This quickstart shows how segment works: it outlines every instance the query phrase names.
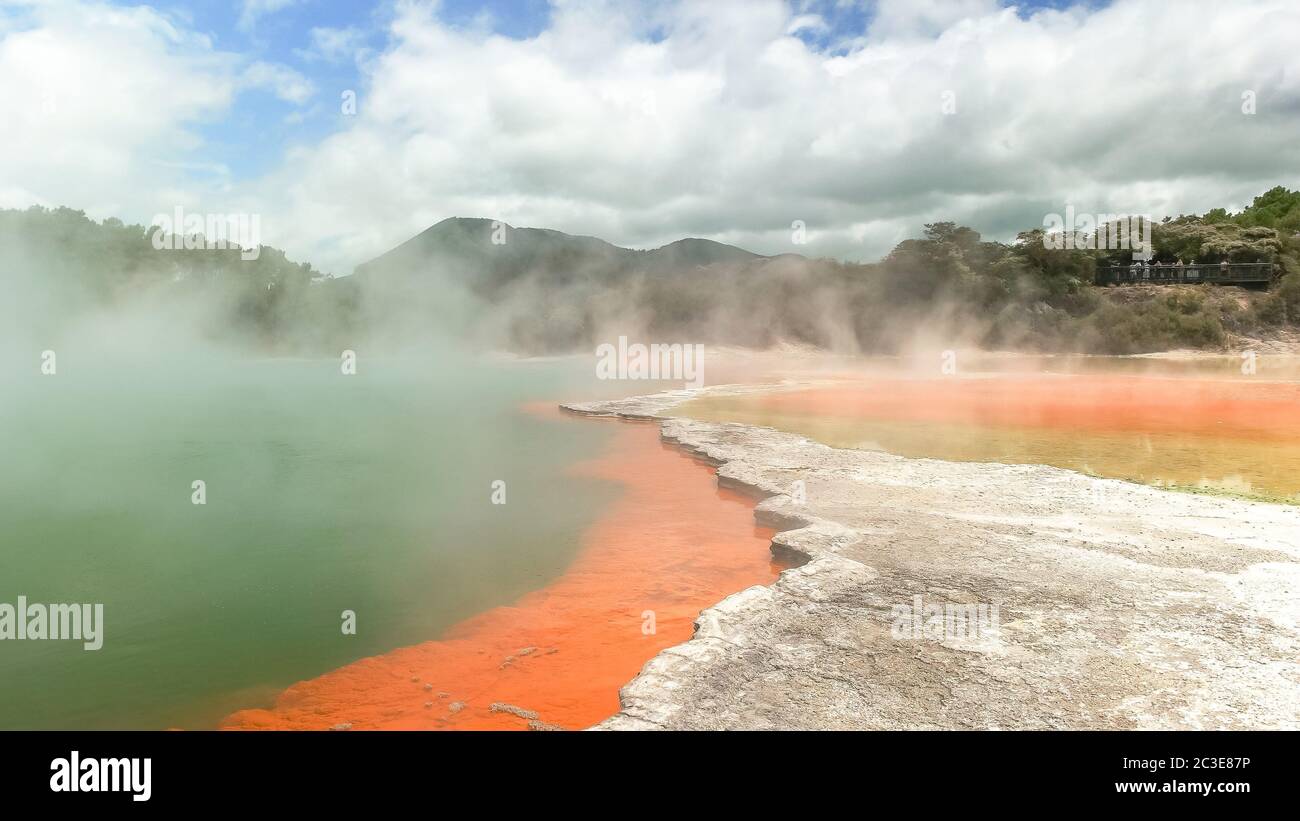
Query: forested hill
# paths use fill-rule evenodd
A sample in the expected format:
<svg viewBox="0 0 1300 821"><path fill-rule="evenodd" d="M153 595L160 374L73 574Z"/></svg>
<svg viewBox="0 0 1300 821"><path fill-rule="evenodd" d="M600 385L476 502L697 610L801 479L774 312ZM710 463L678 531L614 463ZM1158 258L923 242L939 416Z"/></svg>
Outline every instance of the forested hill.
<svg viewBox="0 0 1300 821"><path fill-rule="evenodd" d="M330 335L348 321L355 305L347 294L309 264L292 262L277 248L261 247L256 259L242 259L239 247L220 250L205 248L156 250L150 230L113 219L95 223L78 210L33 208L22 210L0 210L0 281L7 297L0 301L0 335L49 338L80 322L121 318L152 327L159 348L167 346L168 316L185 323L184 333L257 350L292 351L332 345Z"/></svg>
<svg viewBox="0 0 1300 821"><path fill-rule="evenodd" d="M1267 292L1199 285L1165 290L1092 287L1098 265L1128 261L1130 253L1048 249L1041 228L1027 230L1011 243L986 242L974 230L951 223L928 224L920 238L903 241L879 263L858 264L786 254L770 257L708 240L690 238L653 250L628 250L594 238L465 218L446 219L356 270L355 276L332 278L265 246L254 261L241 259L239 250L155 250L149 230L110 219L100 224L71 209L0 210L0 277L9 296L0 317L14 333L54 330L85 315L131 310L185 318L189 332L261 352L315 354L381 340L386 346L445 334L484 347L535 353L581 351L621 334L660 340L762 347L785 341L846 351L893 352L919 339L988 348L1119 353L1227 345L1236 334L1267 336L1300 327L1300 193L1275 187L1244 210L1165 219L1154 228L1154 247L1158 260L1273 261L1279 276Z"/></svg>
<svg viewBox="0 0 1300 821"><path fill-rule="evenodd" d="M660 275L722 264L741 264L766 258L730 245L703 239L684 239L650 251L622 248L593 237L575 236L548 229L516 228L500 222L476 218L448 218L374 260L356 268L358 278L417 278L445 274L487 298L525 277L549 288L562 288L577 280L616 284L638 274Z"/></svg>

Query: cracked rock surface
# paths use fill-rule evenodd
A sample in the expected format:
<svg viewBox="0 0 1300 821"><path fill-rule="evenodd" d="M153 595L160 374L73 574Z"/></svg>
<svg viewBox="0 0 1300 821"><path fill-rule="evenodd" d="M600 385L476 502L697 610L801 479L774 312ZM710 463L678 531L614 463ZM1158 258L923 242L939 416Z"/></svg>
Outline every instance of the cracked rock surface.
<svg viewBox="0 0 1300 821"><path fill-rule="evenodd" d="M959 729L1300 728L1300 508L1179 493L1042 466L947 462L828 447L792 434L747 425L706 423L671 417L671 408L685 398L754 389L725 386L564 407L573 412L659 421L663 438L716 465L719 484L755 495L757 520L778 529L772 551L802 563L771 584L736 593L700 615L694 639L659 653L620 693L622 712L597 726L602 729Z"/></svg>

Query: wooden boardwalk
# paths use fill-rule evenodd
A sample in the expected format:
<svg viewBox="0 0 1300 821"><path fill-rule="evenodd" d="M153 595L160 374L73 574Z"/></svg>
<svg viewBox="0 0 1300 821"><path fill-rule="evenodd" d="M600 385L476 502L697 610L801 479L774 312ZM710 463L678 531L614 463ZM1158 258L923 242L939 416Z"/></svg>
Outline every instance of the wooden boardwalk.
<svg viewBox="0 0 1300 821"><path fill-rule="evenodd" d="M1142 267L1118 266L1098 266L1094 280L1097 285L1145 284L1190 284L1203 283L1237 285L1268 285L1275 277L1275 266L1269 262L1256 263L1214 264L1147 266Z"/></svg>

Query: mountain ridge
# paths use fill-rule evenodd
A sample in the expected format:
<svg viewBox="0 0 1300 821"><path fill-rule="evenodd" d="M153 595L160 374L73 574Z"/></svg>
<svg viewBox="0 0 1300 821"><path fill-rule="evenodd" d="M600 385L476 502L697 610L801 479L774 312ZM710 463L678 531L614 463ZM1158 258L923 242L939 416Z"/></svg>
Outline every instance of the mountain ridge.
<svg viewBox="0 0 1300 821"><path fill-rule="evenodd" d="M655 248L641 249L620 246L595 236L572 234L549 228L517 227L501 221L487 218L454 216L441 220L380 255L355 267L354 275L368 276L378 271L425 267L421 264L430 256L448 257L463 262L477 255L485 265L491 259L488 254L518 262L525 256L587 254L602 258L601 262L619 267L658 269L674 268L684 265L708 265L723 262L743 262L775 258L732 245L704 238L685 237Z"/></svg>

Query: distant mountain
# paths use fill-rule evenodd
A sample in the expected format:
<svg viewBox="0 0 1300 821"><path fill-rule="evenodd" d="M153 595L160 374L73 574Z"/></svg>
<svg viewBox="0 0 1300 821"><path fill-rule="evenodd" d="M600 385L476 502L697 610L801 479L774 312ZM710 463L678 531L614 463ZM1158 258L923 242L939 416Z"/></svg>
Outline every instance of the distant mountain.
<svg viewBox="0 0 1300 821"><path fill-rule="evenodd" d="M514 227L487 219L454 217L442 221L373 260L357 267L355 274L363 279L379 276L417 278L438 272L470 287L481 296L490 297L494 292L526 276L559 287L576 280L615 280L640 275L653 275L718 264L741 264L767 258L736 247L704 239L683 239L650 251L623 248L594 237L569 235L555 230Z"/></svg>
<svg viewBox="0 0 1300 821"><path fill-rule="evenodd" d="M649 251L623 248L593 237L575 236L552 230L513 227L484 219L453 218L441 222L355 270L354 278L375 314L391 316L400 308L458 328L470 313L457 298L458 289L467 290L473 301L491 310L476 313L475 326L494 322L493 335L505 338L510 349L532 352L572 351L621 335L765 345L791 330L781 317L804 300L817 298L820 288L805 282L811 261L793 254L769 257L707 239L687 238ZM826 312L811 305L806 315L814 318Z"/></svg>
<svg viewBox="0 0 1300 821"><path fill-rule="evenodd" d="M739 248L705 239L687 238L645 253L653 260L653 264L670 268L689 266L705 266L721 263L741 263L768 258Z"/></svg>

